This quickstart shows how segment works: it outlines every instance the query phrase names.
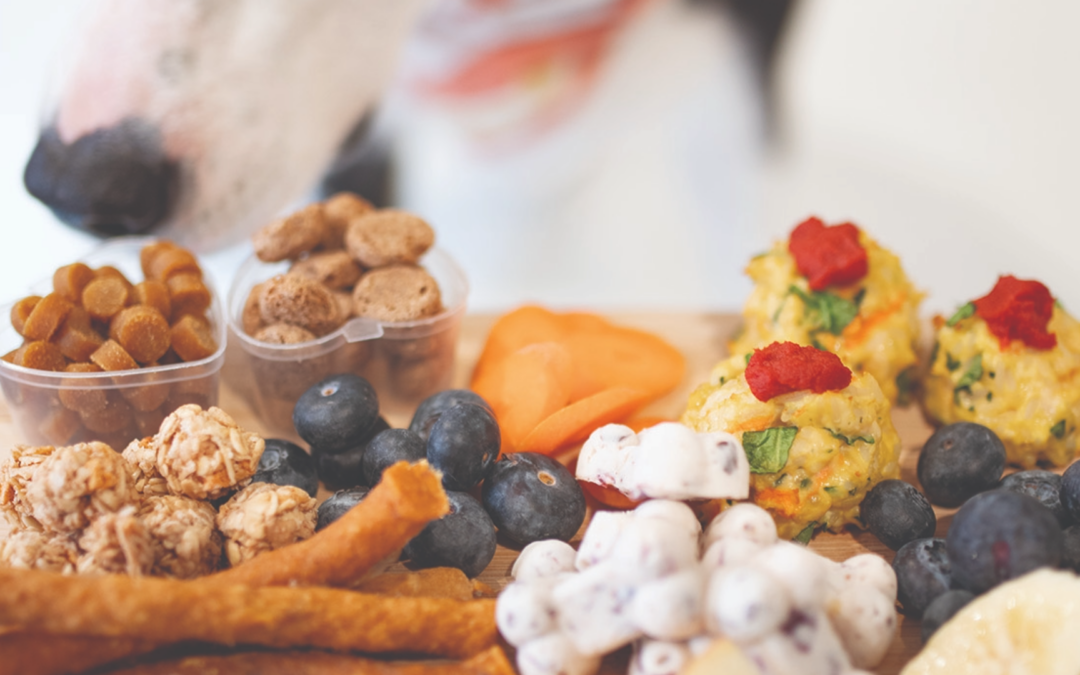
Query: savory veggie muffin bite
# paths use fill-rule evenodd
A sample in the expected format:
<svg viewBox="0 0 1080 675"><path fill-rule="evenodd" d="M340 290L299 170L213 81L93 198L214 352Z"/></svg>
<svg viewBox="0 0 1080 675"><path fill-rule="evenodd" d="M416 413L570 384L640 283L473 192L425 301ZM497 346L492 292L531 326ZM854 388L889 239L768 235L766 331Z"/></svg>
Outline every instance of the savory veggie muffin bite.
<svg viewBox="0 0 1080 675"><path fill-rule="evenodd" d="M726 431L739 437L750 463L750 500L772 513L781 537L807 539L815 529L824 527L834 531L858 521L860 503L868 491L881 480L899 477L900 442L891 420L889 403L875 378L867 372L854 373L833 353L784 341L754 350L749 358L740 353L716 365L708 380L692 393L681 422L698 431Z"/></svg>
<svg viewBox="0 0 1080 675"><path fill-rule="evenodd" d="M936 339L924 385L923 407L928 417L942 424L964 421L979 423L993 430L1004 442L1008 461L1029 469L1043 460L1059 467L1069 463L1077 452L1077 423L1080 418L1080 324L1055 301L1047 287L1040 282L1002 275L988 295L963 305L951 318L935 317Z"/></svg>
<svg viewBox="0 0 1080 675"><path fill-rule="evenodd" d="M851 222L827 227L819 218L810 218L793 229L788 241L778 241L770 250L752 259L746 270L756 285L743 309L744 328L729 347L732 354L746 355L753 349L779 340L812 345L836 354L856 373L869 372L875 377L889 402L907 404L915 386L916 344L919 333L918 306L924 296L910 282L895 255L879 245Z"/></svg>

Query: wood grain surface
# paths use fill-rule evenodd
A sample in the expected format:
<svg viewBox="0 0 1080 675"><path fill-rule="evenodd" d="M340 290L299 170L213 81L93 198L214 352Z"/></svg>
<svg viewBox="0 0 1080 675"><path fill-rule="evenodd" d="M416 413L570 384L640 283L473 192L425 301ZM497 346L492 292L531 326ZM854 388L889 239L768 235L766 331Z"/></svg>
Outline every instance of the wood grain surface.
<svg viewBox="0 0 1080 675"><path fill-rule="evenodd" d="M705 380L713 365L726 354L725 341L737 324L737 317L730 315L643 313L615 313L607 315L613 322L651 331L665 338L687 357L687 375L678 389L650 406L645 412L675 419L682 413L688 395L697 384ZM810 544L811 548L835 560L841 560L866 551L876 552L891 562L893 553L869 533L852 529L840 534L819 533ZM455 387L465 387L495 316L469 315L463 319L453 382ZM915 464L918 451L932 431L916 409L894 410L893 419L903 444L901 463L904 479L915 483ZM921 647L918 621L905 621L901 616L900 630L884 661L874 672L884 675L898 673L904 665ZM219 406L235 418L241 426L262 433L264 427L249 404L225 385L220 393ZM479 579L497 589L505 585L517 551L500 544L493 561ZM5 454L10 447L22 441L5 404L0 407L0 452ZM605 672L625 673L625 658L615 657L605 661ZM944 536L952 510L938 509L938 536ZM389 415L388 420L393 427L407 426L408 417Z"/></svg>

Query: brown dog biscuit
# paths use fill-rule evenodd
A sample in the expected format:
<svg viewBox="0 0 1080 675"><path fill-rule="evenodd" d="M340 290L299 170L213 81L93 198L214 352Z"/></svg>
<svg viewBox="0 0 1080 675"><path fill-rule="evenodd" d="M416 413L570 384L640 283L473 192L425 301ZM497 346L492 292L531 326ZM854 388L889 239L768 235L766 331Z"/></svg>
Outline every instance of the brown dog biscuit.
<svg viewBox="0 0 1080 675"><path fill-rule="evenodd" d="M74 307L72 303L57 293L50 293L35 304L23 323L21 334L29 340L47 340L51 338Z"/></svg>
<svg viewBox="0 0 1080 675"><path fill-rule="evenodd" d="M401 263L416 263L434 242L434 231L424 220L413 214L401 211L387 209L373 212L352 220L345 237L346 248L352 257L365 267L372 268Z"/></svg>
<svg viewBox="0 0 1080 675"><path fill-rule="evenodd" d="M294 213L270 223L258 231L252 238L253 247L258 258L265 262L276 262L289 259L294 259L320 245L324 239L326 228L321 204L315 202Z"/></svg>
<svg viewBox="0 0 1080 675"><path fill-rule="evenodd" d="M363 270L353 259L347 251L340 250L315 253L293 264L289 270L289 274L297 274L321 283L331 290L337 290L352 287L359 279Z"/></svg>
<svg viewBox="0 0 1080 675"><path fill-rule="evenodd" d="M34 308L41 300L41 296L32 295L23 298L13 304L10 314L10 319L13 327L20 335L24 335L23 331L25 323Z"/></svg>
<svg viewBox="0 0 1080 675"><path fill-rule="evenodd" d="M316 335L306 329L286 323L275 323L258 329L253 336L258 341L275 344L297 344L317 339Z"/></svg>
<svg viewBox="0 0 1080 675"><path fill-rule="evenodd" d="M67 362L57 346L47 341L39 340L26 343L14 352L11 362L20 366L39 370L60 371L66 367Z"/></svg>
<svg viewBox="0 0 1080 675"><path fill-rule="evenodd" d="M124 348L115 340L109 339L90 355L90 361L106 371L138 370L138 364Z"/></svg>
<svg viewBox="0 0 1080 675"><path fill-rule="evenodd" d="M187 314L202 316L210 306L212 299L210 290L203 281L201 275L197 275L186 272L172 274L165 282L168 288L172 313L170 318L174 321Z"/></svg>
<svg viewBox="0 0 1080 675"><path fill-rule="evenodd" d="M440 289L436 281L422 267L411 265L395 265L370 271L364 275L354 289L353 295L354 307L357 316L369 317L389 322L410 321L438 314L442 308Z"/></svg>
<svg viewBox="0 0 1080 675"><path fill-rule="evenodd" d="M93 318L100 320L108 320L127 305L132 287L126 280L110 274L98 276L84 288L82 295L82 305Z"/></svg>
<svg viewBox="0 0 1080 675"><path fill-rule="evenodd" d="M135 285L133 289L133 295L134 303L138 305L145 305L153 307L159 311L163 317L171 317L172 309L169 287L163 281L152 279L148 279Z"/></svg>
<svg viewBox="0 0 1080 675"><path fill-rule="evenodd" d="M241 313L240 321L243 332L248 335L254 336L264 325L259 307L260 299L264 284L260 283L253 286L250 290Z"/></svg>
<svg viewBox="0 0 1080 675"><path fill-rule="evenodd" d="M173 247L160 250L150 258L146 272L146 278L164 281L177 274L191 274L201 277L202 271L196 257L186 249L178 247Z"/></svg>
<svg viewBox="0 0 1080 675"><path fill-rule="evenodd" d="M53 275L53 287L55 292L71 302L78 303L81 298L83 288L95 278L95 272L85 264L77 262L58 268Z"/></svg>
<svg viewBox="0 0 1080 675"><path fill-rule="evenodd" d="M138 362L145 365L155 361L163 356L170 346L170 327L164 316L156 308L146 305L134 305L120 311L110 322L109 337L116 341Z"/></svg>
<svg viewBox="0 0 1080 675"><path fill-rule="evenodd" d="M298 275L286 274L276 276L265 282L259 303L261 317L266 324L287 323L304 328L317 336L323 335L337 328L341 322L337 304L328 288L319 283Z"/></svg>
<svg viewBox="0 0 1080 675"><path fill-rule="evenodd" d="M330 197L323 202L323 210L326 226L326 233L321 247L328 250L343 249L345 234L352 220L373 211L374 207L366 200L353 193L347 192L339 192Z"/></svg>
<svg viewBox="0 0 1080 675"><path fill-rule="evenodd" d="M204 318L187 313L171 326L171 350L185 362L196 361L211 356L218 348L209 322Z"/></svg>

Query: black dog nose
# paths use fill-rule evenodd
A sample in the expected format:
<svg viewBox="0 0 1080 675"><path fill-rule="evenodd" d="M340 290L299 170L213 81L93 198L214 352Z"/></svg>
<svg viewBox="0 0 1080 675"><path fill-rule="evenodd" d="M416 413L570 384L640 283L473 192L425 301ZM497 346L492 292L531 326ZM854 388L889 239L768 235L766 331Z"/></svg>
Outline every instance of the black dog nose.
<svg viewBox="0 0 1080 675"><path fill-rule="evenodd" d="M25 169L24 182L28 191L44 203L66 224L101 236L146 233L168 215L177 180L177 165L165 156L159 133L149 124L133 119L126 119L117 125L86 134L70 144L64 143L53 126L42 132Z"/></svg>

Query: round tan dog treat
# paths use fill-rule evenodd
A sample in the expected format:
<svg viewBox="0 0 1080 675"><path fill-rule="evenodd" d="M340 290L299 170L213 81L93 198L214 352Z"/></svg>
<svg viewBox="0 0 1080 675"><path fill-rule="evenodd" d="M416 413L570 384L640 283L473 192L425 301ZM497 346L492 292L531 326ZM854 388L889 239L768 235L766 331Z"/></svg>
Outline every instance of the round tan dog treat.
<svg viewBox="0 0 1080 675"><path fill-rule="evenodd" d="M137 363L123 347L113 339L108 339L101 346L91 354L90 361L106 371L112 371L133 370L139 367Z"/></svg>
<svg viewBox="0 0 1080 675"><path fill-rule="evenodd" d="M115 267L110 265L106 265L96 268L94 271L96 278L113 278L123 283L125 287L128 291L129 295L133 285L121 271Z"/></svg>
<svg viewBox="0 0 1080 675"><path fill-rule="evenodd" d="M218 528L225 538L225 551L230 564L234 566L251 559L264 552L274 550L311 537L314 532L317 518L317 502L303 490L291 485L278 485L260 482L252 484L240 491L221 507L217 517Z"/></svg>
<svg viewBox="0 0 1080 675"><path fill-rule="evenodd" d="M176 495L149 496L140 504L139 516L150 532L155 545L154 573L187 579L205 575L215 571L221 558L222 548L221 535L216 528L217 511L207 502Z"/></svg>
<svg viewBox="0 0 1080 675"><path fill-rule="evenodd" d="M343 250L336 250L312 254L304 259L293 264L289 270L289 274L297 274L321 283L331 290L338 290L352 287L362 275L362 269L352 258L349 253Z"/></svg>
<svg viewBox="0 0 1080 675"><path fill-rule="evenodd" d="M314 249L321 244L325 236L326 228L321 204L315 202L286 217L275 221L263 227L251 238L257 258L265 262L275 262L296 258L303 253Z"/></svg>
<svg viewBox="0 0 1080 675"><path fill-rule="evenodd" d="M337 328L341 322L336 302L328 289L319 283L298 275L286 274L276 276L264 283L259 305L262 318L266 324L287 323L304 328L317 336L323 335Z"/></svg>
<svg viewBox="0 0 1080 675"><path fill-rule="evenodd" d="M59 400L63 406L75 412L91 414L104 410L108 404L108 399L106 391L98 387L108 386L107 378L93 378L92 382L85 379L73 380L62 380L61 387L58 392ZM64 371L74 373L102 372L100 367L92 363L72 363L65 367Z"/></svg>
<svg viewBox="0 0 1080 675"><path fill-rule="evenodd" d="M209 289L202 280L201 276L185 272L171 275L165 282L169 291L172 312L170 316L175 320L186 314L200 315L204 314L211 304L211 294Z"/></svg>
<svg viewBox="0 0 1080 675"><path fill-rule="evenodd" d="M22 332L23 336L31 340L48 340L58 329L74 305L57 293L52 293L47 295L35 304L23 323Z"/></svg>
<svg viewBox="0 0 1080 675"><path fill-rule="evenodd" d="M171 342L172 350L185 362L195 361L211 356L218 348L208 321L195 315L187 314L182 317L171 327Z"/></svg>
<svg viewBox="0 0 1080 675"><path fill-rule="evenodd" d="M13 327L20 335L24 335L23 331L25 323L27 319L38 302L42 299L41 296L27 296L14 303L11 310L10 319Z"/></svg>
<svg viewBox="0 0 1080 675"><path fill-rule="evenodd" d="M99 515L116 512L135 501L136 497L130 477L132 468L120 454L104 443L92 442L57 448L34 469L31 480L25 491L25 499L34 518L45 527L54 531L74 533L85 527Z"/></svg>
<svg viewBox="0 0 1080 675"><path fill-rule="evenodd" d="M326 233L322 245L325 250L340 249L344 247L345 234L352 220L374 210L373 206L366 200L353 193L347 192L338 192L323 202L323 210L326 226Z"/></svg>
<svg viewBox="0 0 1080 675"><path fill-rule="evenodd" d="M91 268L82 263L73 263L57 269L53 277L53 287L55 292L69 301L77 303L81 300L83 288L95 278L95 273Z"/></svg>
<svg viewBox="0 0 1080 675"><path fill-rule="evenodd" d="M178 248L176 244L168 240L159 240L144 246L140 251L140 264L144 277L149 278L153 278L151 271L154 258L159 254L167 250Z"/></svg>
<svg viewBox="0 0 1080 675"><path fill-rule="evenodd" d="M131 407L121 396L109 395L106 407L102 410L91 413L79 412L80 417L87 429L100 434L110 434L122 432L127 429L133 420Z"/></svg>
<svg viewBox="0 0 1080 675"><path fill-rule="evenodd" d="M415 263L434 243L434 231L424 220L415 215L406 212L388 209L372 212L352 221L345 237L346 247L351 256L365 267L372 268L401 263Z"/></svg>
<svg viewBox="0 0 1080 675"><path fill-rule="evenodd" d="M164 318L172 315L172 309L169 288L163 281L152 279L148 279L135 285L133 289L134 304L150 306L158 310Z"/></svg>
<svg viewBox="0 0 1080 675"><path fill-rule="evenodd" d="M137 305L123 309L111 321L109 333L110 338L116 341L137 361L142 364L148 364L162 357L169 348L171 340L169 324L159 311L153 307L145 305Z"/></svg>
<svg viewBox="0 0 1080 675"><path fill-rule="evenodd" d="M295 344L315 340L318 336L303 328L284 323L276 323L259 329L253 336L256 340L274 344Z"/></svg>
<svg viewBox="0 0 1080 675"><path fill-rule="evenodd" d="M108 320L127 305L130 285L125 281L111 274L100 275L88 284L87 284L82 293L82 305L93 318L101 320Z"/></svg>
<svg viewBox="0 0 1080 675"><path fill-rule="evenodd" d="M354 316L354 309L351 291L343 290L341 291L332 291L333 296L338 305L339 313L342 323L347 321Z"/></svg>
<svg viewBox="0 0 1080 675"><path fill-rule="evenodd" d="M245 334L254 336L255 333L264 325L259 308L259 303L264 284L260 283L253 286L250 291L243 307L240 320L241 326Z"/></svg>
<svg viewBox="0 0 1080 675"><path fill-rule="evenodd" d="M12 362L16 365L39 370L60 371L64 369L67 362L57 346L47 341L40 340L26 343L13 354Z"/></svg>
<svg viewBox="0 0 1080 675"><path fill-rule="evenodd" d="M190 274L201 277L202 271L196 257L186 249L176 246L163 249L149 259L146 277L150 279L165 281L177 274Z"/></svg>
<svg viewBox="0 0 1080 675"><path fill-rule="evenodd" d="M353 295L354 307L357 316L369 317L388 322L410 321L438 314L442 310L441 295L437 282L423 268L412 265L396 265L370 271L364 275L354 289Z"/></svg>
<svg viewBox="0 0 1080 675"><path fill-rule="evenodd" d="M73 361L82 362L88 361L91 354L100 347L104 340L91 325L89 314L82 307L75 307L68 315L58 331L53 337L53 342L60 350L63 355Z"/></svg>

